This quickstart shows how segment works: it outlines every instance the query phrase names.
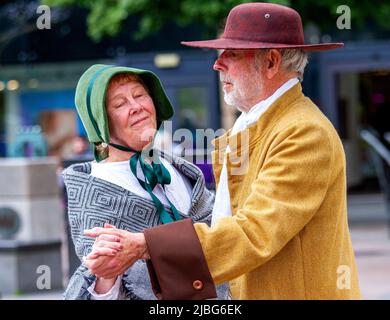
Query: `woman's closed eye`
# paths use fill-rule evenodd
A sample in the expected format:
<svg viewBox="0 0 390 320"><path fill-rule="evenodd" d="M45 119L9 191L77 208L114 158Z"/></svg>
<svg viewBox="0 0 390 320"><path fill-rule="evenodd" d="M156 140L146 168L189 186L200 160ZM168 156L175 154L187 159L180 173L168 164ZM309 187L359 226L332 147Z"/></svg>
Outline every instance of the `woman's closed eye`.
<svg viewBox="0 0 390 320"><path fill-rule="evenodd" d="M118 108L124 106L126 102L126 100L124 99L117 101L114 103L114 108Z"/></svg>
<svg viewBox="0 0 390 320"><path fill-rule="evenodd" d="M144 92L139 92L134 95L134 99L142 98L147 94Z"/></svg>

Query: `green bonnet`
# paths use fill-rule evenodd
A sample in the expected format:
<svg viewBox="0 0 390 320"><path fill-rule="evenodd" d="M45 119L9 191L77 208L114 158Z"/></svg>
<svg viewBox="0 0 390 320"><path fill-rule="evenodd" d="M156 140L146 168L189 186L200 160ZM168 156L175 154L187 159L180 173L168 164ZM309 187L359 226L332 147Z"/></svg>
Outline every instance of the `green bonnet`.
<svg viewBox="0 0 390 320"><path fill-rule="evenodd" d="M140 77L148 89L155 106L158 126L159 127L163 121L170 119L174 113L173 108L158 77L151 71L121 66L99 64L95 64L88 68L83 74L79 80L76 88L75 101L76 107L87 134L89 141L93 143L103 142L109 144L110 140L107 113L106 115L105 99L107 88L112 77L120 73L127 73L134 74ZM95 159L99 161L103 159Z"/></svg>
<svg viewBox="0 0 390 320"><path fill-rule="evenodd" d="M105 143L115 148L128 152L133 152L133 154L129 159L129 165L132 173L137 179L142 188L148 192L160 216L162 223L169 223L175 221L181 220L181 216L179 212L172 203L168 199L171 214L153 192L154 188L158 184L163 187L171 183L171 177L169 172L162 163L157 163L153 162L149 164L143 160L142 150L134 150L126 146L117 145L111 142L109 133L108 118L106 113L105 98L107 89L111 78L115 75L121 73L129 73L139 76L147 88L155 106L158 128L164 120L168 120L173 116L174 112L173 108L157 76L150 71L120 66L96 64L87 69L81 77L77 85L75 97L75 102L78 113L86 130L89 141L93 143ZM96 161L100 161L105 158L96 151L95 145L95 157ZM143 174L143 180L138 175L137 166L139 166Z"/></svg>

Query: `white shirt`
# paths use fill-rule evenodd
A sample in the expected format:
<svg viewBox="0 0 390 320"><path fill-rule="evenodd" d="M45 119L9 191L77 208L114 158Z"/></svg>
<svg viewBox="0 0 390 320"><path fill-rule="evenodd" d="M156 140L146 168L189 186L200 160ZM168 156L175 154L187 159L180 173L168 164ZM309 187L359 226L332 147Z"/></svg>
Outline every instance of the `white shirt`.
<svg viewBox="0 0 390 320"><path fill-rule="evenodd" d="M180 173L174 166L170 164L167 160L160 158L161 162L169 172L171 176L171 183L165 186L166 197L164 191L161 185L156 185L153 192L164 205L169 205L166 195L174 206L184 215L188 215L191 205L191 201L192 187L188 178ZM96 162L92 162L91 175L117 185L138 195L146 199L151 199L149 193L141 187L137 179L130 170L129 161L113 162ZM87 289L91 294L91 300L114 300L118 299L122 277L118 276L114 285L109 291L103 294L99 294L95 292L96 281ZM144 176L138 162L137 170L137 174L140 179L144 181Z"/></svg>
<svg viewBox="0 0 390 320"><path fill-rule="evenodd" d="M153 192L160 201L165 205L169 205L166 195L179 211L185 215L187 215L191 205L191 201L192 187L187 177L183 175L172 165L165 159L160 158L161 162L169 172L171 176L171 182L169 185L165 185L165 193L161 185L157 184L153 191ZM92 162L91 175L93 176L115 184L136 194L143 198L152 200L149 194L146 190L144 190L137 179L130 170L129 161L122 161L118 162ZM144 181L144 176L141 170L139 163L137 163L137 174L140 179Z"/></svg>
<svg viewBox="0 0 390 320"><path fill-rule="evenodd" d="M242 112L240 116L237 119L231 131L231 135L234 135L250 126L259 120L261 116L265 113L272 104L286 92L299 82L298 78L293 78L286 82L274 92L271 96L255 105L247 112ZM228 187L228 182L226 162L226 155L225 155L215 199L212 215L212 219L211 226L215 225L218 220L224 217L232 216L231 208L230 195ZM229 144L226 149L226 153L230 152Z"/></svg>

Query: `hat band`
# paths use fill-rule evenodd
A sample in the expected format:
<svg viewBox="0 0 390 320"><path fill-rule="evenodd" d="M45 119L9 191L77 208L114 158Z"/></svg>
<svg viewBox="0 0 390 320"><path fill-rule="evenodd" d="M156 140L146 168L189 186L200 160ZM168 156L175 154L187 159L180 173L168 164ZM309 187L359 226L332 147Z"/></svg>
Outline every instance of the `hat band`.
<svg viewBox="0 0 390 320"><path fill-rule="evenodd" d="M113 67L113 65L108 65L96 72L89 82L87 90L86 101L87 109L90 120L95 130L98 137L101 141L104 141L101 135L101 133L92 112L91 105L91 97L93 86L98 76L108 69Z"/></svg>

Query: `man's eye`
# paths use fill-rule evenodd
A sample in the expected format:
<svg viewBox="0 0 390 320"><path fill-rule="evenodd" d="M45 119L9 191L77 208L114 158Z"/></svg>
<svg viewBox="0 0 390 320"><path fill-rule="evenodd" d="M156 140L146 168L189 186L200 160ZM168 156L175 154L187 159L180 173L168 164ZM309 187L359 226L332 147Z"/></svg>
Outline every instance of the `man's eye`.
<svg viewBox="0 0 390 320"><path fill-rule="evenodd" d="M228 52L228 56L231 58L236 58L240 57L240 52L238 52L233 50Z"/></svg>
<svg viewBox="0 0 390 320"><path fill-rule="evenodd" d="M138 93L136 94L135 94L134 98L139 98L144 96L146 94L142 93Z"/></svg>

